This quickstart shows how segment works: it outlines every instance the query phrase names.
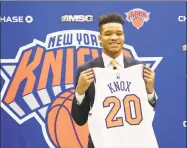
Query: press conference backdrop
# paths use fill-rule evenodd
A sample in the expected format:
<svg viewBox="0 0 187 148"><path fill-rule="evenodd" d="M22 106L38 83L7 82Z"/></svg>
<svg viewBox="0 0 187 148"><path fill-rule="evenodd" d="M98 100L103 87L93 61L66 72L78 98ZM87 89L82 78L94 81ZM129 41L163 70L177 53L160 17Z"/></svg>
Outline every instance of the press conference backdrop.
<svg viewBox="0 0 187 148"><path fill-rule="evenodd" d="M20 148L75 147L73 148L86 147L88 139L88 130L87 125L79 127L74 123L70 115L71 105L74 93L74 82L76 73L78 66L100 55L102 50L97 38L98 33L98 16L112 12L118 12L124 17L125 21L124 29L125 35L125 44L123 48L124 55L132 57L143 62L151 67L156 72L155 89L158 96L155 117L153 123L154 131L160 148L186 148L186 142L186 55L186 18L185 14L186 10L185 2L2 2L1 7L1 113L1 148ZM145 138L147 137L142 133Z"/></svg>

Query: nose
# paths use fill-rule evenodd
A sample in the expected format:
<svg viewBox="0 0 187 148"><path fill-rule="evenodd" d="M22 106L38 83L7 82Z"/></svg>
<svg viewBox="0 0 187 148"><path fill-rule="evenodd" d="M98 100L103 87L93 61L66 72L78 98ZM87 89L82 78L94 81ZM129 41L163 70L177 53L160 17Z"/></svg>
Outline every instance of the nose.
<svg viewBox="0 0 187 148"><path fill-rule="evenodd" d="M119 37L115 34L114 33L111 37L111 40L117 40L118 38Z"/></svg>

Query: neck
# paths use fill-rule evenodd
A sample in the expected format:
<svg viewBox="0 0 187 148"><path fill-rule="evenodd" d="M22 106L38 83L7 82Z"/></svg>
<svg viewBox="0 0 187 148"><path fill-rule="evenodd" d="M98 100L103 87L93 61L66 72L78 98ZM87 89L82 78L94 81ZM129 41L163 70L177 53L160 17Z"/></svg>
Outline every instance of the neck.
<svg viewBox="0 0 187 148"><path fill-rule="evenodd" d="M117 53L113 52L106 52L106 50L103 50L104 53L108 56L114 59L120 55L121 53L121 49L120 52L115 52Z"/></svg>

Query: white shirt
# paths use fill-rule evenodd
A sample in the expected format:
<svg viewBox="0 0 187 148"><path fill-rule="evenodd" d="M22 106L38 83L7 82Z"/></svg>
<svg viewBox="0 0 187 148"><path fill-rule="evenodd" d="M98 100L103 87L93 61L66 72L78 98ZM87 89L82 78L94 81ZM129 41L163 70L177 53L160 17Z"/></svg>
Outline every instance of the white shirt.
<svg viewBox="0 0 187 148"><path fill-rule="evenodd" d="M113 66L112 66L111 62L113 58L109 57L109 56L102 52L102 56L105 68L113 69ZM117 69L123 69L124 67L124 60L123 53L122 53L117 57L115 59L117 63L116 65ZM85 94L80 95L76 92L75 94L79 105L80 104L81 104L85 96ZM152 94L148 94L148 100L152 102L153 103L154 103L154 99L153 101L155 92L154 90ZM156 97L157 99L157 96Z"/></svg>

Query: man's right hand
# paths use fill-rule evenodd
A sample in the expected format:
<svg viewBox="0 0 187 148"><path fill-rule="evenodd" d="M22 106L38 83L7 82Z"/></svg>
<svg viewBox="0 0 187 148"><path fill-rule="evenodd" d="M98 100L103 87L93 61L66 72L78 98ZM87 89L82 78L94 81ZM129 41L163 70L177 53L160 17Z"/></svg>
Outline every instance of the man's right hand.
<svg viewBox="0 0 187 148"><path fill-rule="evenodd" d="M78 83L76 88L76 92L80 95L84 94L85 92L93 81L94 81L94 76L92 68L90 68L86 70L81 72L79 78Z"/></svg>

